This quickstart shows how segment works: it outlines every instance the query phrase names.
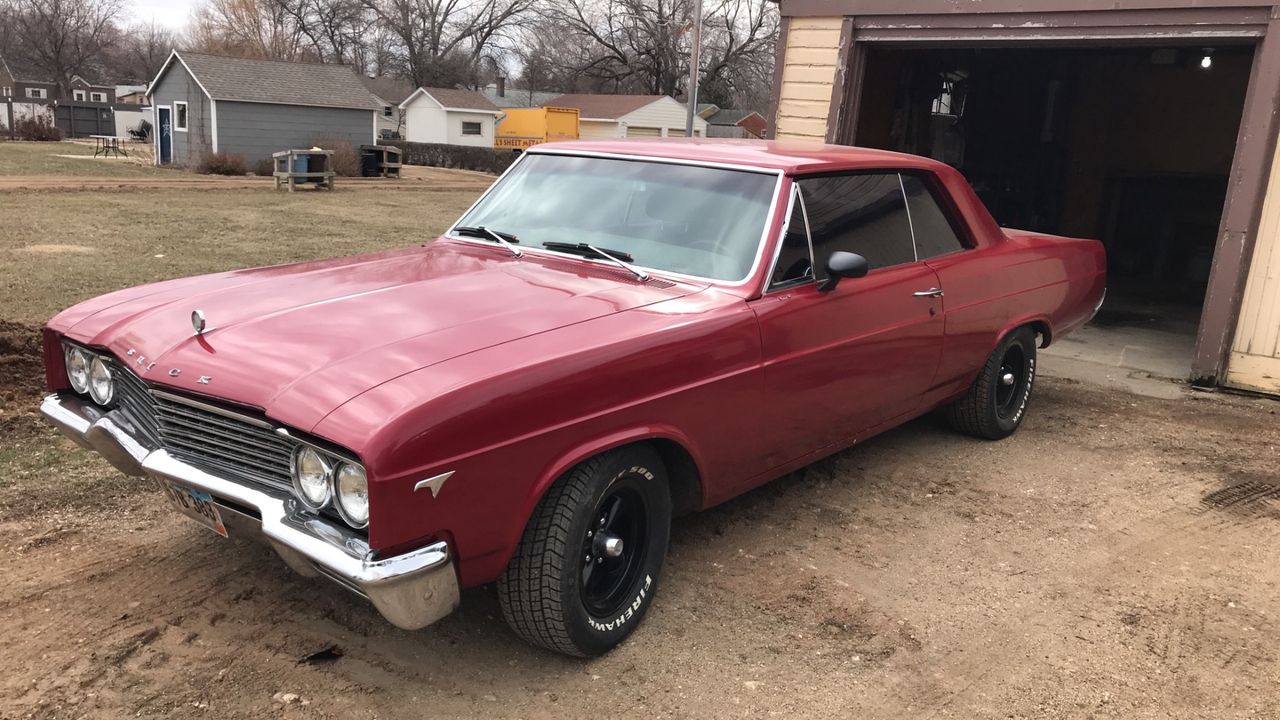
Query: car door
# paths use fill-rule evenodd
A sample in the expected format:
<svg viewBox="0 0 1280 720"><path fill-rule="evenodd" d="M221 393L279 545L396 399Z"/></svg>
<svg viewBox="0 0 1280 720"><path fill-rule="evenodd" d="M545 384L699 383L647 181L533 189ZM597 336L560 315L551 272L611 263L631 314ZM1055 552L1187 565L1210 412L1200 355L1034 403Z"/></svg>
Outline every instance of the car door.
<svg viewBox="0 0 1280 720"><path fill-rule="evenodd" d="M1001 327L1006 320L1000 314L1002 305L987 301L1000 293L993 286L987 266L974 262L973 244L967 230L949 204L935 177L927 173L902 173L902 180L911 218L918 259L927 263L939 277L939 287L947 290L940 311L943 318L944 338L939 366L934 382L940 399L968 386L976 370L984 363L994 344L993 328Z"/></svg>
<svg viewBox="0 0 1280 720"><path fill-rule="evenodd" d="M938 312L941 292L935 271L917 259L901 179L895 171L802 177L796 180L790 216L765 295L752 303L762 332L769 467L774 467L830 447L847 445L859 434L916 410L931 385L940 359L943 324ZM867 258L870 270L865 277L841 280L833 290L822 291L826 259L835 251L855 252Z"/></svg>

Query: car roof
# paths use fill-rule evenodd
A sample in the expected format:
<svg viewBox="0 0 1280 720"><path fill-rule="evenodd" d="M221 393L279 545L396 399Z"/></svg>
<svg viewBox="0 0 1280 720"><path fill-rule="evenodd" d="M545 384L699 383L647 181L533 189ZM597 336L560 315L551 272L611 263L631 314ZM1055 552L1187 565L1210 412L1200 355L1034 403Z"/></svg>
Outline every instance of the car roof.
<svg viewBox="0 0 1280 720"><path fill-rule="evenodd" d="M753 140L710 138L663 138L648 140L628 139L554 142L536 146L529 152L549 151L559 153L595 153L738 165L783 171L788 174L805 174L830 171L886 168L935 170L943 165L928 158L875 149L789 140Z"/></svg>

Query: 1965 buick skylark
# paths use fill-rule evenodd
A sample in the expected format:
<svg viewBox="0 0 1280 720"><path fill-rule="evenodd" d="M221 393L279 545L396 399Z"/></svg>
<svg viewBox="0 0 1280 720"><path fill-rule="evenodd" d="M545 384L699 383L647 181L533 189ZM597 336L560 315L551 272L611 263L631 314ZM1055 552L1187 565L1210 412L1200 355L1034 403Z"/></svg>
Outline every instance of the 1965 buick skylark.
<svg viewBox="0 0 1280 720"><path fill-rule="evenodd" d="M459 589L495 582L505 617L518 634L537 645L581 657L606 652L633 631L656 596L673 514L706 508L933 409L944 408L958 430L992 440L1014 433L1023 419L1035 378L1037 349L1087 322L1105 294L1104 253L1100 243L1000 229L958 172L931 160L857 148L726 141L552 143L527 153L442 237L420 247L365 256L215 274L123 290L81 303L54 317L43 334L49 394L41 410L60 429L128 474L159 479L178 508L221 535L261 535L296 572L329 578L369 600L392 624L413 630L437 621L459 605Z"/></svg>

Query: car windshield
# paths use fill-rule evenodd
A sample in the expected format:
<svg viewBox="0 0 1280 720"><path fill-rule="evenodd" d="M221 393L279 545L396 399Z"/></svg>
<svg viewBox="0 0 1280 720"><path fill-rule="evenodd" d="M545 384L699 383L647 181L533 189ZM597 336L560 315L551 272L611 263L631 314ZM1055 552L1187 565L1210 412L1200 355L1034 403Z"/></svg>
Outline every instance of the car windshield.
<svg viewBox="0 0 1280 720"><path fill-rule="evenodd" d="M458 223L458 227L486 228L517 237L521 248L542 248L544 243L588 244L626 254L636 266L729 282L742 281L751 272L764 231L777 181L776 175L748 171L657 162L530 153Z"/></svg>

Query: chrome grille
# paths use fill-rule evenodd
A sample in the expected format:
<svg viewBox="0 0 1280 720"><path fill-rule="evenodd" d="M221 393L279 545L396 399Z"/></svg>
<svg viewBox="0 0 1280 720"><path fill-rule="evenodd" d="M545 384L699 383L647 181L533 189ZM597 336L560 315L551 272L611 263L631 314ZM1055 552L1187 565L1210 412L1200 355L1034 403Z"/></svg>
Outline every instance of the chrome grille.
<svg viewBox="0 0 1280 720"><path fill-rule="evenodd" d="M116 381L116 402L119 411L129 423L141 441L150 448L158 448L161 444L160 430L154 402L143 381L119 363L113 362L111 368L113 377Z"/></svg>
<svg viewBox="0 0 1280 720"><path fill-rule="evenodd" d="M291 489L290 459L296 443L277 434L269 423L244 414L147 387L142 380L120 364L115 363L117 408L153 448L163 448L177 458L213 471L228 473L249 481L287 491Z"/></svg>

